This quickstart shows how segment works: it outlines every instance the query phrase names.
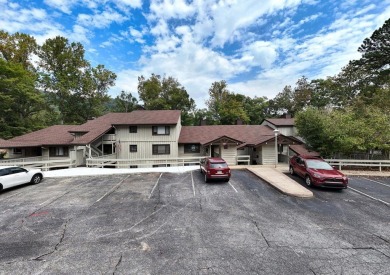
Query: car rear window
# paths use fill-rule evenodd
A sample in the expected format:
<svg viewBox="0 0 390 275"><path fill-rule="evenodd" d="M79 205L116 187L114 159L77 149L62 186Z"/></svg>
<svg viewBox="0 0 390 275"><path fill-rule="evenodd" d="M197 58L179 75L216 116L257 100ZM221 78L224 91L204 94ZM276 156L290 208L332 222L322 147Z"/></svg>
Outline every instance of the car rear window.
<svg viewBox="0 0 390 275"><path fill-rule="evenodd" d="M221 163L210 163L210 168L226 168L228 167L227 163L223 162L219 162Z"/></svg>

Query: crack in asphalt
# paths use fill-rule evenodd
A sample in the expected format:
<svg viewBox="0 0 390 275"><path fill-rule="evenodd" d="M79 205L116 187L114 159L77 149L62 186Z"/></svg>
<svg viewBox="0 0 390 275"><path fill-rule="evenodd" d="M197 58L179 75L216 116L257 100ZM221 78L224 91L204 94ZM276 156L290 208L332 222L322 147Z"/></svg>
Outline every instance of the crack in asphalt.
<svg viewBox="0 0 390 275"><path fill-rule="evenodd" d="M69 223L71 219L68 219L65 223L63 229L60 240L59 241L55 246L53 250L47 253L41 255L31 260L38 261L44 261L43 257L50 255L57 251L59 246L61 245L64 239L66 232L68 223Z"/></svg>
<svg viewBox="0 0 390 275"><path fill-rule="evenodd" d="M255 226L263 238L269 248L271 247L271 246L267 239L263 233L258 226L257 222L256 221L252 221Z"/></svg>
<svg viewBox="0 0 390 275"><path fill-rule="evenodd" d="M116 272L120 264L121 264L123 255L121 254L119 259L117 263L114 268L114 270L112 274L115 275Z"/></svg>
<svg viewBox="0 0 390 275"><path fill-rule="evenodd" d="M389 244L390 244L390 241L378 235L374 234L373 233L374 236L380 239Z"/></svg>

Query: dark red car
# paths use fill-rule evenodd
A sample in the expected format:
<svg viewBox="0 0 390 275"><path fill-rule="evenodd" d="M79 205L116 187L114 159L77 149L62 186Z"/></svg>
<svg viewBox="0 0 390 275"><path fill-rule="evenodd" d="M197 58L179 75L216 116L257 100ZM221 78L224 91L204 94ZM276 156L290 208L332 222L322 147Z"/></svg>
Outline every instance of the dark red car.
<svg viewBox="0 0 390 275"><path fill-rule="evenodd" d="M299 156L294 156L290 159L289 170L291 175L297 174L299 176L305 179L306 186L314 186L334 188L338 188L340 189L347 188L348 184L348 178L342 173L334 168L325 161L318 157L314 157L298 155Z"/></svg>
<svg viewBox="0 0 390 275"><path fill-rule="evenodd" d="M228 165L224 159L215 157L206 157L200 161L200 172L204 174L204 178L205 182L207 182L212 179L221 179L227 182L228 182L231 176L231 171Z"/></svg>

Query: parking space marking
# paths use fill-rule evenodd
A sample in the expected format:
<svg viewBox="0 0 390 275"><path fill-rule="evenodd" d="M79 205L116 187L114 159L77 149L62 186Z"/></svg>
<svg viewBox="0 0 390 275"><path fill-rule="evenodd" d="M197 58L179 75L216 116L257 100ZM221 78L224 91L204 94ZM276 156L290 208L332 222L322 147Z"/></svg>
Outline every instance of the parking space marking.
<svg viewBox="0 0 390 275"><path fill-rule="evenodd" d="M191 176L192 184L193 192L194 198L196 196L194 183L193 174L191 170Z"/></svg>
<svg viewBox="0 0 390 275"><path fill-rule="evenodd" d="M374 200L382 203L388 206L390 206L390 203L374 197L367 194L351 187L348 187L348 189L350 189L355 192L367 197Z"/></svg>
<svg viewBox="0 0 390 275"><path fill-rule="evenodd" d="M160 173L160 175L156 183L151 191L150 196L149 194L149 199L150 199L154 191L158 184L163 173Z"/></svg>
<svg viewBox="0 0 390 275"><path fill-rule="evenodd" d="M231 181L228 182L231 187L233 188L236 193L238 193L237 189L232 185Z"/></svg>
<svg viewBox="0 0 390 275"><path fill-rule="evenodd" d="M362 176L363 179L374 182L376 183L390 188L390 185L382 183L382 182L377 181L373 180L363 177Z"/></svg>
<svg viewBox="0 0 390 275"><path fill-rule="evenodd" d="M94 203L96 203L100 201L107 196L114 192L124 181L130 177L130 175L129 175L122 180L116 185L107 192L100 198Z"/></svg>
<svg viewBox="0 0 390 275"><path fill-rule="evenodd" d="M113 235L118 234L132 230L132 229L140 224L152 216L156 214L162 210L169 205L163 205L163 206L146 217L142 219L129 228L127 229L121 230L114 232L98 236L98 238L105 237Z"/></svg>

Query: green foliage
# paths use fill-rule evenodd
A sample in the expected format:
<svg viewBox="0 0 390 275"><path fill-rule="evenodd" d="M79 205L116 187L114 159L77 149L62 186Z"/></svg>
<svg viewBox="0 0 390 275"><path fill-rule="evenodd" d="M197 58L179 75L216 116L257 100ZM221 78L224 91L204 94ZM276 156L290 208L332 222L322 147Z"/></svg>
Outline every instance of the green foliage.
<svg viewBox="0 0 390 275"><path fill-rule="evenodd" d="M113 106L110 111L115 112L130 112L137 109L138 104L138 100L129 92L121 91L121 94L114 99L114 103Z"/></svg>
<svg viewBox="0 0 390 275"><path fill-rule="evenodd" d="M244 109L249 119L249 124L254 125L259 125L268 115L267 111L268 111L269 102L268 102L266 97L256 97L252 98L248 97L245 97L243 104Z"/></svg>
<svg viewBox="0 0 390 275"><path fill-rule="evenodd" d="M41 127L36 119L38 118L45 117L44 112L46 108L45 100L43 94L35 88L36 77L35 73L26 70L22 64L18 64L0 59L0 125L2 130L0 134L2 138L9 138L23 134Z"/></svg>
<svg viewBox="0 0 390 275"><path fill-rule="evenodd" d="M40 72L40 83L43 90L47 93L51 104L57 107L60 115L60 122L67 124L76 124L85 122L89 118L102 115L105 109L105 105L109 100L107 93L109 88L114 85L116 77L114 73L108 70L102 65L92 68L89 63L84 57L84 49L81 43L71 43L64 37L57 36L53 39L49 39L38 49L38 55L40 58L39 66Z"/></svg>
<svg viewBox="0 0 390 275"><path fill-rule="evenodd" d="M35 40L32 36L26 34L20 33L10 34L4 31L0 30L0 57L9 62L22 65L24 69L33 71L34 69L31 62L31 55L35 52L37 48L37 44Z"/></svg>
<svg viewBox="0 0 390 275"><path fill-rule="evenodd" d="M159 75L152 74L148 80L143 76L138 77L138 90L139 98L143 101L145 110L182 110L182 125L191 125L193 122L195 107L195 102L189 95L185 89L177 80L172 77L162 77Z"/></svg>
<svg viewBox="0 0 390 275"><path fill-rule="evenodd" d="M380 85L389 81L390 77L390 19L387 19L382 27L374 31L371 37L364 40L362 45L359 47L358 51L363 54L362 58L358 62L359 65L363 66L366 71L371 75L370 81L372 81Z"/></svg>
<svg viewBox="0 0 390 275"><path fill-rule="evenodd" d="M329 157L333 157L340 153L346 155L358 152L367 152L373 149L388 151L390 150L390 116L382 112L380 108L372 106L367 106L357 112L352 108L348 108L344 110L329 110L329 111L312 108L299 112L296 117L295 122L299 135L305 138L306 143L313 149L320 152L324 156Z"/></svg>
<svg viewBox="0 0 390 275"><path fill-rule="evenodd" d="M238 119L245 123L249 123L249 118L244 108L246 97L240 94L236 94L228 90L226 81L222 80L221 82L213 82L209 90L209 99L206 103L209 112L212 116L214 123L212 124L236 124Z"/></svg>

